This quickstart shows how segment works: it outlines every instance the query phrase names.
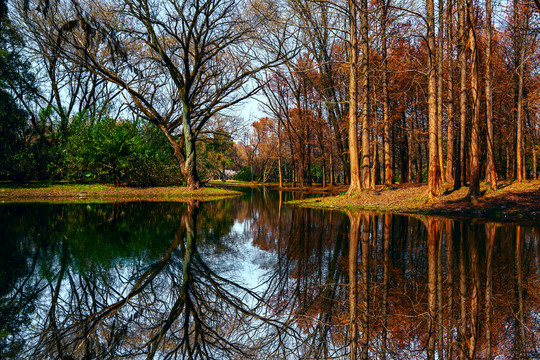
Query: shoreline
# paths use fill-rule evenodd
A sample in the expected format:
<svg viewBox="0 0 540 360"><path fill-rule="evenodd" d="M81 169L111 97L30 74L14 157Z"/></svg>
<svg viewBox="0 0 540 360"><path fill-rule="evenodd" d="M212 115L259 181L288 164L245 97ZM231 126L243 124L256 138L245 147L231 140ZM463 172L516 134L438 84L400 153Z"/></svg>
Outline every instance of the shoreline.
<svg viewBox="0 0 540 360"><path fill-rule="evenodd" d="M540 223L540 180L528 180L521 183L514 181L501 181L497 192L491 191L488 183L481 183L482 197L472 202L465 198L469 187L465 186L455 192L451 183L443 184L444 193L441 197L431 200L427 198L427 184L398 184L388 188L379 184L375 190L368 190L352 196L344 195L348 185L298 187L284 187L280 189L278 184L272 183L261 184L235 181L209 183L210 187L206 187L196 190L190 190L184 187L169 186L141 188L124 186L116 187L110 184L32 184L19 185L8 183L0 183L0 203L42 202L59 203L82 203L148 201L178 201L183 202L191 200L210 201L241 195L243 193L233 188L258 187L265 186L276 190L293 191L309 194L319 194L325 197L316 197L288 202L294 205L311 208L359 212L363 211L412 215L436 216L461 219L494 220L505 222Z"/></svg>
<svg viewBox="0 0 540 360"><path fill-rule="evenodd" d="M411 184L395 185L388 189L381 185L374 190L369 190L352 196L342 195L291 201L291 203L302 207L348 211L362 211L389 212L398 214L436 216L466 219L496 220L506 222L518 221L536 223L540 223L540 180L528 180L521 183L513 181L501 181L497 192L491 191L488 183L481 183L481 189L482 197L474 201L466 199L468 189L467 185L454 192L452 183L443 184L444 193L441 197L429 200L427 196L427 184Z"/></svg>

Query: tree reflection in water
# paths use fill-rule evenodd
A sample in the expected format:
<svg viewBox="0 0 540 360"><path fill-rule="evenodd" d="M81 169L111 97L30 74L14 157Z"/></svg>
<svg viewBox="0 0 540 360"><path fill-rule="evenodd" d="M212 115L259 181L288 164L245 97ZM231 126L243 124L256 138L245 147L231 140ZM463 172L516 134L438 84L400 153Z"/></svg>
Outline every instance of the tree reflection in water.
<svg viewBox="0 0 540 360"><path fill-rule="evenodd" d="M538 261L538 227L458 221L438 218L418 218L383 214L305 210L285 203L299 194L252 190L243 197L209 203L137 203L86 205L1 205L2 248L0 267L0 358L62 359L171 358L190 359L327 359L331 358L370 359L452 359L539 358L540 265Z"/></svg>

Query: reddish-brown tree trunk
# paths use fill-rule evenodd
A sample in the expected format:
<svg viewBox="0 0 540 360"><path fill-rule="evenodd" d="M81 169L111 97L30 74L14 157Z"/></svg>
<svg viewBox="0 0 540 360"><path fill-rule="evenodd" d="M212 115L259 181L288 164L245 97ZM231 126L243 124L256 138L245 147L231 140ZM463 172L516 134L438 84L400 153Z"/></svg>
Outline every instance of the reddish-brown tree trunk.
<svg viewBox="0 0 540 360"><path fill-rule="evenodd" d="M486 41L485 68L486 76L485 85L486 107L487 137L487 152L486 177L490 184L492 190L497 191L497 178L495 166L494 154L493 145L494 147L493 114L492 81L493 76L492 71L492 15L491 0L486 0L486 34L487 38Z"/></svg>
<svg viewBox="0 0 540 360"><path fill-rule="evenodd" d="M447 137L447 153L446 176L446 181L450 182L454 181L453 171L454 151L454 108L453 85L453 54L454 50L453 43L453 0L448 0L446 13L447 35L447 58L448 56L447 67L448 86L447 99L448 104L447 107L448 114Z"/></svg>
<svg viewBox="0 0 540 360"><path fill-rule="evenodd" d="M349 124L348 128L349 140L350 170L350 184L347 194L352 195L361 191L360 173L358 151L359 151L357 130L358 126L357 111L357 63L358 49L357 26L357 5L355 0L349 0L350 44L349 80Z"/></svg>
<svg viewBox="0 0 540 360"><path fill-rule="evenodd" d="M480 112L479 89L479 76L478 57L476 35L474 20L475 18L474 13L473 0L467 0L467 5L469 36L468 42L471 50L471 87L473 107L473 119L471 131L470 154L470 182L468 194L467 196L473 199L480 196L480 177L479 154L479 132Z"/></svg>
<svg viewBox="0 0 540 360"><path fill-rule="evenodd" d="M428 59L428 97L429 143L429 156L428 189L428 196L431 198L441 195L441 173L439 163L437 133L437 103L436 105L437 96L436 89L437 81L435 43L434 3L433 0L426 0L427 20L427 36L429 56Z"/></svg>
<svg viewBox="0 0 540 360"><path fill-rule="evenodd" d="M361 13L360 22L362 46L362 62L361 66L362 70L362 113L361 117L362 121L362 185L364 189L372 188L370 166L371 166L370 155L370 141L369 136L370 132L369 117L369 44L368 21L368 5L367 0L361 0Z"/></svg>

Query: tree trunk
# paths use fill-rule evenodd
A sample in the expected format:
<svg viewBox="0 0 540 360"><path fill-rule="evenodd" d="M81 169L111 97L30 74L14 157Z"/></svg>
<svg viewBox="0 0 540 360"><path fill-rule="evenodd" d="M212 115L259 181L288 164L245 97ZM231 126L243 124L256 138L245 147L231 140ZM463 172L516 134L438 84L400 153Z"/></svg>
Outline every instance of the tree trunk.
<svg viewBox="0 0 540 360"><path fill-rule="evenodd" d="M408 181L413 183L414 179L413 175L414 177L412 166L414 161L415 165L415 171L418 175L418 163L416 159L418 154L415 155L414 147L415 145L415 136L414 121L413 116L409 116L408 145Z"/></svg>
<svg viewBox="0 0 540 360"><path fill-rule="evenodd" d="M378 140L376 134L374 134L373 141L373 165L371 177L371 188L374 189L376 188L374 187L380 183L380 170L379 155L379 151ZM374 132L376 132L377 126L373 127Z"/></svg>
<svg viewBox="0 0 540 360"><path fill-rule="evenodd" d="M525 49L525 38L521 31L519 34L519 62L517 71L518 73L518 85L517 108L516 131L516 169L518 182L522 182L524 178L523 147L524 147L523 134L523 91ZM515 14L516 21L518 21L519 27L524 26L525 21L520 21L518 14ZM513 11L518 12L518 6L516 4ZM513 1L517 4L517 0Z"/></svg>
<svg viewBox="0 0 540 360"><path fill-rule="evenodd" d="M281 137L280 124L278 121L277 125L278 145L278 162L279 182L279 189L283 188L283 183L282 166L282 162L281 143Z"/></svg>
<svg viewBox="0 0 540 360"><path fill-rule="evenodd" d="M445 178L443 152L443 75L443 48L444 18L443 14L444 10L444 0L438 0L438 18L439 22L437 51L437 81L438 79L437 88L437 141L439 161L439 166L441 174L441 178L442 182L446 181Z"/></svg>
<svg viewBox="0 0 540 360"><path fill-rule="evenodd" d="M185 152L185 161L183 169L183 174L186 182L189 189L197 189L201 187L201 184L198 175L196 167L196 149L195 140L194 136L192 132L191 125L190 113L187 105L184 102L183 111L183 129Z"/></svg>
<svg viewBox="0 0 540 360"><path fill-rule="evenodd" d="M427 37L429 53L428 62L429 79L428 80L428 104L429 134L429 161L428 184L428 195L430 199L441 195L441 174L439 164L437 133L437 106L436 102L437 98L436 87L437 75L435 65L436 61L435 46L434 4L433 0L426 0L427 20Z"/></svg>
<svg viewBox="0 0 540 360"><path fill-rule="evenodd" d="M369 46L368 19L368 4L367 0L361 0L361 15L360 19L362 48L362 62L361 66L362 70L362 149L362 185L364 189L372 188L370 176L370 146L369 135L370 131L369 120Z"/></svg>
<svg viewBox="0 0 540 360"><path fill-rule="evenodd" d="M458 0L459 26L459 50L460 72L460 132L459 155L459 163L456 164L456 173L454 181L454 189L456 190L465 184L466 162L465 154L466 138L466 124L467 108L466 99L467 93L466 80L467 76L466 71L467 64L465 36L466 32L465 9L465 0Z"/></svg>
<svg viewBox="0 0 540 360"><path fill-rule="evenodd" d="M358 142L357 129L358 125L357 112L357 63L358 49L357 26L357 9L356 0L349 0L350 43L349 86L349 124L348 128L349 140L350 168L350 185L347 194L352 195L362 190L361 189L360 174L358 152Z"/></svg>
<svg viewBox="0 0 540 360"><path fill-rule="evenodd" d="M382 0L381 28L382 36L382 63L383 67L382 74L383 118L383 134L384 168L384 185L391 186L392 184L391 157L389 121L389 105L388 82L387 35L387 21L388 5L386 0Z"/></svg>
<svg viewBox="0 0 540 360"><path fill-rule="evenodd" d="M322 161L322 186L324 189L327 185L326 172L326 163L324 159Z"/></svg>
<svg viewBox="0 0 540 360"><path fill-rule="evenodd" d="M506 178L507 180L511 178L511 174L510 155L510 144L507 144L506 149L505 147L506 155Z"/></svg>
<svg viewBox="0 0 540 360"><path fill-rule="evenodd" d="M447 107L448 114L447 137L447 153L446 176L446 181L450 182L454 182L453 169L454 145L454 113L453 80L453 54L454 50L453 45L453 0L448 0L446 13L447 35L447 53L448 58L447 65L448 86L447 99L448 104Z"/></svg>
<svg viewBox="0 0 540 360"><path fill-rule="evenodd" d="M491 0L486 0L486 27L487 25L486 34L487 38L486 41L486 52L485 69L486 75L485 85L486 107L487 137L487 153L486 178L490 183L491 188L493 191L497 191L497 179L495 165L493 145L494 147L493 114L492 81L493 76L492 71L492 15Z"/></svg>
<svg viewBox="0 0 540 360"><path fill-rule="evenodd" d="M182 175L189 189L197 189L201 187L201 184L196 169L196 162L195 141L190 131L184 133L185 149L183 150L178 142L170 132L165 125L158 125L159 129L164 133L167 139L174 150L174 155L178 162L181 170Z"/></svg>
<svg viewBox="0 0 540 360"><path fill-rule="evenodd" d="M330 166L330 182L332 186L336 185L334 174L334 170L333 155L333 149L331 145L330 152L330 160L329 158Z"/></svg>
<svg viewBox="0 0 540 360"><path fill-rule="evenodd" d="M537 160L536 145L537 147L536 142L535 140L532 145L532 149L533 165L533 179L538 179L537 166Z"/></svg>
<svg viewBox="0 0 540 360"><path fill-rule="evenodd" d="M308 124L306 127L307 154L306 157L306 164L305 168L307 184L308 186L312 186L313 182L311 170L311 145L310 136L311 138L310 132L310 128Z"/></svg>
<svg viewBox="0 0 540 360"><path fill-rule="evenodd" d="M471 132L470 155L470 182L468 194L467 196L474 199L480 196L480 177L479 154L479 128L480 116L479 87L479 69L475 26L474 21L475 18L474 13L473 0L467 0L468 18L469 42L471 53L471 87L473 107L473 120Z"/></svg>

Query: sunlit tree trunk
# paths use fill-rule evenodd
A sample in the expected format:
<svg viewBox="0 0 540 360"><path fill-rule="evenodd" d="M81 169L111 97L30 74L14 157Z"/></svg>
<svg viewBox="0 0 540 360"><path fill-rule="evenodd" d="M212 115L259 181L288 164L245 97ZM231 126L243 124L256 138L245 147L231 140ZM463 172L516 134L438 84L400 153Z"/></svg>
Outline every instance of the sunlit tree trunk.
<svg viewBox="0 0 540 360"><path fill-rule="evenodd" d="M480 116L479 87L479 75L478 58L475 26L474 21L475 18L474 13L473 0L467 0L467 6L469 38L468 42L471 50L471 86L473 109L473 119L471 132L470 153L470 182L468 194L467 196L474 199L480 196L480 177L479 154L479 128Z"/></svg>
<svg viewBox="0 0 540 360"><path fill-rule="evenodd" d="M322 186L324 189L327 185L327 172L326 163L324 159L322 159Z"/></svg>
<svg viewBox="0 0 540 360"><path fill-rule="evenodd" d="M532 145L532 149L533 165L533 179L538 179L537 166L537 154L536 149L537 143L536 136L533 138L535 139Z"/></svg>
<svg viewBox="0 0 540 360"><path fill-rule="evenodd" d="M511 172L510 153L510 145L508 142L507 145L505 149L506 155L506 179L510 179L511 177Z"/></svg>
<svg viewBox="0 0 540 360"><path fill-rule="evenodd" d="M447 72L448 80L447 103L448 101L447 110L448 114L447 137L447 153L446 176L446 181L450 182L454 181L453 171L454 151L454 108L453 85L453 54L454 50L453 43L453 0L448 0L446 13L447 47Z"/></svg>
<svg viewBox="0 0 540 360"><path fill-rule="evenodd" d="M361 10L360 25L361 29L362 51L362 62L361 66L362 70L362 128L362 185L364 189L372 188L370 168L371 164L369 150L370 152L370 141L369 136L370 132L369 119L369 66L369 44L368 21L368 0L361 0Z"/></svg>
<svg viewBox="0 0 540 360"><path fill-rule="evenodd" d="M497 191L497 179L495 167L494 152L493 148L494 144L493 117L492 77L493 79L492 68L492 15L491 0L486 0L486 36L485 73L486 71L485 78L486 113L487 131L487 152L486 177L490 184L492 190Z"/></svg>
<svg viewBox="0 0 540 360"><path fill-rule="evenodd" d="M329 163L330 167L330 182L332 186L336 185L334 173L334 169L333 154L333 147L331 144L330 151Z"/></svg>
<svg viewBox="0 0 540 360"><path fill-rule="evenodd" d="M465 184L466 162L465 154L466 138L466 120L467 112L466 93L467 89L466 85L467 73L466 75L467 67L466 49L465 36L466 32L465 9L465 0L458 0L459 26L459 31L458 35L459 39L459 51L460 73L460 132L459 155L459 163L456 163L456 174L454 180L454 189L456 190Z"/></svg>
<svg viewBox="0 0 540 360"><path fill-rule="evenodd" d="M372 156L373 166L371 170L371 181L370 188L375 190L375 186L380 183L380 174L379 151L379 147L377 134L378 122L375 115L374 119L375 123L372 128L373 134L372 139L373 149ZM373 100L376 102L376 99Z"/></svg>
<svg viewBox="0 0 540 360"><path fill-rule="evenodd" d="M518 34L515 35L518 36L519 50L519 59L517 71L518 75L517 113L516 126L516 164L517 180L520 182L524 180L524 171L525 169L523 161L524 150L523 129L523 103L524 71L525 49L525 44L524 29L520 29L524 26L525 21L521 20L518 14L518 0L514 0L515 21L518 22L513 26L517 26Z"/></svg>
<svg viewBox="0 0 540 360"><path fill-rule="evenodd" d="M427 39L429 55L428 60L428 94L429 144L429 161L428 184L428 196L431 198L441 195L441 170L439 164L437 133L437 94L436 90L437 80L436 64L435 41L434 4L433 0L426 0Z"/></svg>
<svg viewBox="0 0 540 360"><path fill-rule="evenodd" d="M444 18L443 14L444 10L444 0L438 0L438 24L439 28L438 30L437 53L437 81L438 79L437 88L437 139L439 162L439 166L441 174L441 178L443 182L445 181L443 147L443 76L444 78L443 69L443 47L444 43L443 39L444 27Z"/></svg>
<svg viewBox="0 0 540 360"><path fill-rule="evenodd" d="M382 65L383 67L382 72L383 112L383 133L384 165L384 183L387 187L392 185L392 181L390 137L389 110L388 78L387 31L386 29L387 25L387 17L389 0L382 0L381 28L382 36Z"/></svg>
<svg viewBox="0 0 540 360"><path fill-rule="evenodd" d="M357 95L357 64L358 48L357 25L357 7L356 0L349 0L350 44L349 79L349 122L348 126L349 142L350 166L350 183L348 193L350 195L360 191L362 187L361 185L358 152L359 151L357 130L358 126L357 111L358 96Z"/></svg>

